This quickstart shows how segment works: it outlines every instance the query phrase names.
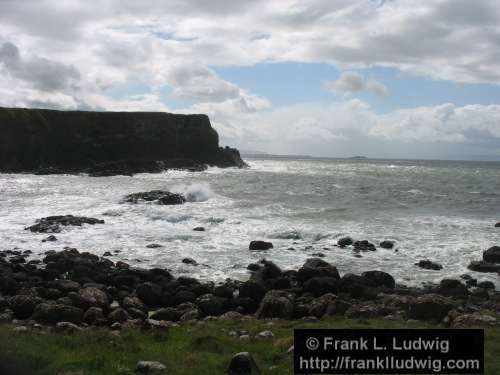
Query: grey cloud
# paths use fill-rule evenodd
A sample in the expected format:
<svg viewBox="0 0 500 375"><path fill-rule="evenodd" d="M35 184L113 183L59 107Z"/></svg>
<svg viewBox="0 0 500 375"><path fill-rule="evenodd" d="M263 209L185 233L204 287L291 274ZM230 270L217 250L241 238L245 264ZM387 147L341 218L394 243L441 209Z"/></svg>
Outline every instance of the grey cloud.
<svg viewBox="0 0 500 375"><path fill-rule="evenodd" d="M66 65L62 63L39 57L35 57L28 59L22 59L18 49L14 44L7 42L0 47L0 63L3 63L8 73L15 77L32 84L35 88L46 91L62 90L70 88L80 79L80 74L75 67Z"/></svg>

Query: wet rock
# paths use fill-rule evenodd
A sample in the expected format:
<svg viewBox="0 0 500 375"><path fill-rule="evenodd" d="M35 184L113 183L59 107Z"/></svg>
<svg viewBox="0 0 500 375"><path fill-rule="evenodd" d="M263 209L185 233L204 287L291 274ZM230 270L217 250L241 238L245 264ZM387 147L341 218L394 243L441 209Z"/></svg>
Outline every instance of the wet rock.
<svg viewBox="0 0 500 375"><path fill-rule="evenodd" d="M264 296L256 313L256 317L259 319L270 318L281 318L285 319L293 317L294 309L294 304L295 294L284 291L278 290L271 290Z"/></svg>
<svg viewBox="0 0 500 375"><path fill-rule="evenodd" d="M387 249L392 249L394 247L395 243L394 241L387 240L383 240L385 241L380 242L379 246L382 248Z"/></svg>
<svg viewBox="0 0 500 375"><path fill-rule="evenodd" d="M199 264L194 259L190 258L184 258L183 260L182 258L182 263L191 265L195 266Z"/></svg>
<svg viewBox="0 0 500 375"><path fill-rule="evenodd" d="M51 235L49 236L44 239L42 239L42 242L52 242L57 241L57 237L53 235Z"/></svg>
<svg viewBox="0 0 500 375"><path fill-rule="evenodd" d="M483 261L473 261L468 265L468 269L472 270L472 271L488 273L495 273L500 272L500 264L491 263Z"/></svg>
<svg viewBox="0 0 500 375"><path fill-rule="evenodd" d="M247 266L247 269L254 272L257 271L262 268L262 265L257 263L252 263Z"/></svg>
<svg viewBox="0 0 500 375"><path fill-rule="evenodd" d="M500 228L500 222L497 222L494 226L494 227L499 228Z"/></svg>
<svg viewBox="0 0 500 375"><path fill-rule="evenodd" d="M150 244L146 245L146 248L152 248L150 249L159 248L165 247L163 245L155 243Z"/></svg>
<svg viewBox="0 0 500 375"><path fill-rule="evenodd" d="M332 277L338 280L340 276L336 267L325 261L319 258L311 258L306 260L305 264L298 270L297 275L297 280L302 283L314 277Z"/></svg>
<svg viewBox="0 0 500 375"><path fill-rule="evenodd" d="M500 263L500 246L494 246L483 252L483 261L491 263Z"/></svg>
<svg viewBox="0 0 500 375"><path fill-rule="evenodd" d="M495 290L495 286L493 282L489 281L483 281L477 284L477 285L479 288Z"/></svg>
<svg viewBox="0 0 500 375"><path fill-rule="evenodd" d="M30 317L33 313L35 309L36 305L37 305L43 301L39 298L32 295L17 295L12 297L9 301L9 305L14 314L15 318L20 319L26 319Z"/></svg>
<svg viewBox="0 0 500 375"><path fill-rule="evenodd" d="M227 371L228 375L260 375L261 373L255 361L249 352L241 352L234 355L229 363Z"/></svg>
<svg viewBox="0 0 500 375"><path fill-rule="evenodd" d="M141 374L149 375L158 374L166 374L166 366L163 364L159 362L155 361L140 361L136 364L135 371L136 373Z"/></svg>
<svg viewBox="0 0 500 375"><path fill-rule="evenodd" d="M305 282L303 285L303 291L310 293L316 297L318 297L328 293L337 293L339 288L339 280L333 277L313 277Z"/></svg>
<svg viewBox="0 0 500 375"><path fill-rule="evenodd" d="M185 203L187 201L183 195L160 190L152 190L154 191L134 193L127 195L123 200L123 202L132 203L136 204L143 202L153 202L157 204L164 205L177 205Z"/></svg>
<svg viewBox="0 0 500 375"><path fill-rule="evenodd" d="M375 271L371 271L363 272L361 276L369 280L375 287L379 287L394 288L395 284L395 281L393 277L389 274L385 272L381 271L373 270Z"/></svg>
<svg viewBox="0 0 500 375"><path fill-rule="evenodd" d="M71 306L54 303L39 303L36 307L31 318L38 322L52 324L65 321L77 324L81 323L83 315L83 310L79 308Z"/></svg>
<svg viewBox="0 0 500 375"><path fill-rule="evenodd" d="M239 288L239 297L247 297L252 299L253 300L258 302L262 300L262 299L266 293L266 288L262 285L261 284L251 280L248 280L240 285Z"/></svg>
<svg viewBox="0 0 500 375"><path fill-rule="evenodd" d="M15 256L9 259L10 263L15 264L19 264L26 263L26 260L24 255L17 255L19 256Z"/></svg>
<svg viewBox="0 0 500 375"><path fill-rule="evenodd" d="M66 294L70 292L75 292L79 291L81 287L79 283L71 280L66 280L60 279L62 280L56 280L52 283L57 289Z"/></svg>
<svg viewBox="0 0 500 375"><path fill-rule="evenodd" d="M376 248L374 244L366 240L363 240L359 241L355 241L353 244L354 248L352 249L355 251L376 251Z"/></svg>
<svg viewBox="0 0 500 375"><path fill-rule="evenodd" d="M337 242L338 246L342 248L348 246L352 245L354 242L354 240L350 237L342 237L344 238L340 238Z"/></svg>
<svg viewBox="0 0 500 375"><path fill-rule="evenodd" d="M421 268L431 270L440 270L443 268L442 265L433 262L429 260L420 260L419 262L414 265L416 265Z"/></svg>
<svg viewBox="0 0 500 375"><path fill-rule="evenodd" d="M260 241L251 241L249 245L249 250L255 251L262 250L268 250L272 248L273 248L273 244L270 242L262 241L258 240Z"/></svg>
<svg viewBox="0 0 500 375"><path fill-rule="evenodd" d="M409 301L409 307L408 314L409 318L413 319L424 320L434 320L441 321L448 313L454 306L448 299L442 296L433 294L429 294L418 297L413 300Z"/></svg>
<svg viewBox="0 0 500 375"><path fill-rule="evenodd" d="M203 227L196 227L192 229L194 230L192 231L201 231L199 232L204 231L207 230Z"/></svg>
<svg viewBox="0 0 500 375"><path fill-rule="evenodd" d="M70 215L60 215L58 216L51 216L43 218L37 220L35 224L24 229L34 232L39 233L59 233L61 230L61 226L81 226L84 224L88 224L92 225L99 224L104 224L104 220L97 219L88 217L82 217Z"/></svg>

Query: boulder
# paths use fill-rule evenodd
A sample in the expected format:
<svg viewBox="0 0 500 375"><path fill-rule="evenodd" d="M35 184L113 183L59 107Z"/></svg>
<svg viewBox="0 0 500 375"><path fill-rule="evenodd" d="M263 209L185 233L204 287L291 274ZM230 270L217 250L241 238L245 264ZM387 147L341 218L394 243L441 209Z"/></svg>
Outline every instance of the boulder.
<svg viewBox="0 0 500 375"><path fill-rule="evenodd" d="M97 307L91 307L84 313L83 317L83 321L88 324L91 325L103 325L106 320L102 309Z"/></svg>
<svg viewBox="0 0 500 375"><path fill-rule="evenodd" d="M394 279L391 275L387 273L382 271L374 270L375 271L371 271L363 272L361 276L369 280L375 287L379 287L394 288L395 284L395 280Z"/></svg>
<svg viewBox="0 0 500 375"><path fill-rule="evenodd" d="M303 285L303 289L304 291L312 294L316 297L318 297L328 293L337 293L339 286L339 280L334 277L313 277L305 282Z"/></svg>
<svg viewBox="0 0 500 375"><path fill-rule="evenodd" d="M354 242L354 240L350 237L342 237L344 238L340 238L337 242L338 246L342 248L348 246L352 245Z"/></svg>
<svg viewBox="0 0 500 375"><path fill-rule="evenodd" d="M81 330L81 328L77 325L73 323L69 322L58 322L55 327L55 331L58 332L66 334L71 334Z"/></svg>
<svg viewBox="0 0 500 375"><path fill-rule="evenodd" d="M51 235L49 236L44 239L42 239L42 242L52 242L57 241L57 237L53 235Z"/></svg>
<svg viewBox="0 0 500 375"><path fill-rule="evenodd" d="M366 240L361 240L359 241L355 241L353 244L354 248L352 249L355 251L364 251L362 252L369 251L376 251L376 248L374 244Z"/></svg>
<svg viewBox="0 0 500 375"><path fill-rule="evenodd" d="M33 313L37 305L43 301L39 298L32 295L17 295L10 298L9 303L10 308L13 312L15 318L20 319L26 319L30 317Z"/></svg>
<svg viewBox="0 0 500 375"><path fill-rule="evenodd" d="M500 263L500 246L494 246L483 252L483 261L491 263Z"/></svg>
<svg viewBox="0 0 500 375"><path fill-rule="evenodd" d="M255 251L264 250L268 250L272 248L273 248L273 244L270 242L262 241L259 240L255 241L251 241L249 245L249 250Z"/></svg>
<svg viewBox="0 0 500 375"><path fill-rule="evenodd" d="M162 296L162 288L158 285L154 283L148 282L144 282L146 283L139 284L136 289L136 293L139 298L147 305L151 306L155 306L159 304Z"/></svg>
<svg viewBox="0 0 500 375"><path fill-rule="evenodd" d="M441 321L448 313L454 306L448 299L442 296L433 294L428 294L416 298L409 301L409 305L408 314L409 318L413 319L424 320L436 320Z"/></svg>
<svg viewBox="0 0 500 375"><path fill-rule="evenodd" d="M499 228L500 228L500 222L497 222L494 226L494 227Z"/></svg>
<svg viewBox="0 0 500 375"><path fill-rule="evenodd" d="M79 308L71 306L54 303L39 303L36 307L32 316L32 319L38 322L52 324L59 322L69 322L77 324L81 323L83 315L83 310Z"/></svg>
<svg viewBox="0 0 500 375"><path fill-rule="evenodd" d="M116 308L110 312L108 316L108 320L111 324L116 322L121 323L125 322L130 319L130 315L125 309L121 308Z"/></svg>
<svg viewBox="0 0 500 375"><path fill-rule="evenodd" d="M162 321L177 321L181 318L182 313L176 309L171 307L166 307L168 308L162 308L157 310L151 314L150 318L154 320Z"/></svg>
<svg viewBox="0 0 500 375"><path fill-rule="evenodd" d="M332 277L338 280L340 277L339 273L336 267L325 261L319 258L311 258L306 260L305 264L298 270L297 275L297 280L302 283L314 277Z"/></svg>
<svg viewBox="0 0 500 375"><path fill-rule="evenodd" d="M79 290L79 297L84 309L87 309L91 307L98 307L105 311L109 310L110 304L107 294L101 290L97 288L93 287L87 287Z"/></svg>
<svg viewBox="0 0 500 375"><path fill-rule="evenodd" d="M160 190L152 190L154 191L142 192L130 194L124 197L123 202L129 203L152 202L162 205L177 205L185 203L186 199L183 195Z"/></svg>
<svg viewBox="0 0 500 375"><path fill-rule="evenodd" d="M379 246L382 248L387 249L392 249L394 247L395 243L394 241L387 240L383 240L385 241L380 242Z"/></svg>
<svg viewBox="0 0 500 375"><path fill-rule="evenodd" d="M466 286L458 280L452 279L443 279L440 284L437 290L438 293L446 296L455 297L465 297L469 294Z"/></svg>
<svg viewBox="0 0 500 375"><path fill-rule="evenodd" d="M261 284L251 280L249 280L239 285L239 297L243 297L243 298L247 297L253 300L258 302L262 300L267 291L265 287Z"/></svg>
<svg viewBox="0 0 500 375"><path fill-rule="evenodd" d="M309 316L314 316L318 318L321 318L325 313L329 305L334 302L337 298L336 294L329 293L325 294L320 297L315 299L310 303L308 313Z"/></svg>
<svg viewBox="0 0 500 375"><path fill-rule="evenodd" d="M234 355L230 361L227 371L228 375L260 375L261 373L255 361L249 352L241 352Z"/></svg>
<svg viewBox="0 0 500 375"><path fill-rule="evenodd" d="M256 313L256 317L259 319L270 318L277 318L288 319L293 317L294 309L294 304L295 294L284 291L278 290L271 290L264 296Z"/></svg>
<svg viewBox="0 0 500 375"><path fill-rule="evenodd" d="M199 310L202 316L219 316L223 314L226 310L227 301L225 298L217 297L211 294L206 294L201 296L196 299L195 303Z"/></svg>
<svg viewBox="0 0 500 375"><path fill-rule="evenodd" d="M192 231L197 231L201 232L207 230L203 227L196 227L192 229L194 230Z"/></svg>
<svg viewBox="0 0 500 375"><path fill-rule="evenodd" d="M431 270L440 270L444 267L443 266L437 263L435 263L429 260L420 260L419 262L414 265L416 265L421 268Z"/></svg>
<svg viewBox="0 0 500 375"><path fill-rule="evenodd" d="M24 229L29 230L38 233L59 233L61 230L61 226L81 226L84 224L88 224L92 225L99 224L104 224L104 220L97 219L88 217L82 217L70 215L60 215L58 216L51 216L43 218L36 220L36 224L35 224Z"/></svg>
<svg viewBox="0 0 500 375"><path fill-rule="evenodd" d="M495 273L500 272L500 264L491 263L483 261L473 261L468 265L468 269L469 269L476 272L491 273Z"/></svg>
<svg viewBox="0 0 500 375"><path fill-rule="evenodd" d="M479 288L495 290L495 286L493 282L489 281L483 281L477 284L477 285Z"/></svg>
<svg viewBox="0 0 500 375"><path fill-rule="evenodd" d="M459 315L455 317L452 322L452 328L467 328L485 326L495 326L497 323L497 318L493 316L485 314L481 314L476 312L477 313L465 314Z"/></svg>

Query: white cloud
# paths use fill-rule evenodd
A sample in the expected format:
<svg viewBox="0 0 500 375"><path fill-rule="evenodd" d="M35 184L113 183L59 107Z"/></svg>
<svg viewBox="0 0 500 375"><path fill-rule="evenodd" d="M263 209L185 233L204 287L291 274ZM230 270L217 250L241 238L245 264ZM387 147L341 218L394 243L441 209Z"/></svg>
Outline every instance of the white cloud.
<svg viewBox="0 0 500 375"><path fill-rule="evenodd" d="M367 79L361 74L354 72L343 72L336 81L326 81L324 84L326 90L329 91L341 94L353 94L365 91L367 91L375 94L381 96L387 95L388 91L386 87L380 82L371 78Z"/></svg>

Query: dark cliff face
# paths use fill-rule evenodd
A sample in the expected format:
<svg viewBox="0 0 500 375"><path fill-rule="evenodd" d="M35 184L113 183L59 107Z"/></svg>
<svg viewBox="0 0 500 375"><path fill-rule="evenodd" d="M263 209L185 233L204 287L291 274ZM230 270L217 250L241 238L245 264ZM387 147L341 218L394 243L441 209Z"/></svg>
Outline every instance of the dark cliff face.
<svg viewBox="0 0 500 375"><path fill-rule="evenodd" d="M41 169L80 172L104 170L111 164L118 171L125 165L129 168L141 171L173 167L191 167L204 164L226 167L234 166L241 167L245 165L236 149L220 148L218 144L218 133L212 128L207 115L185 115L155 112L95 112L0 108L0 171L9 172L36 171Z"/></svg>

